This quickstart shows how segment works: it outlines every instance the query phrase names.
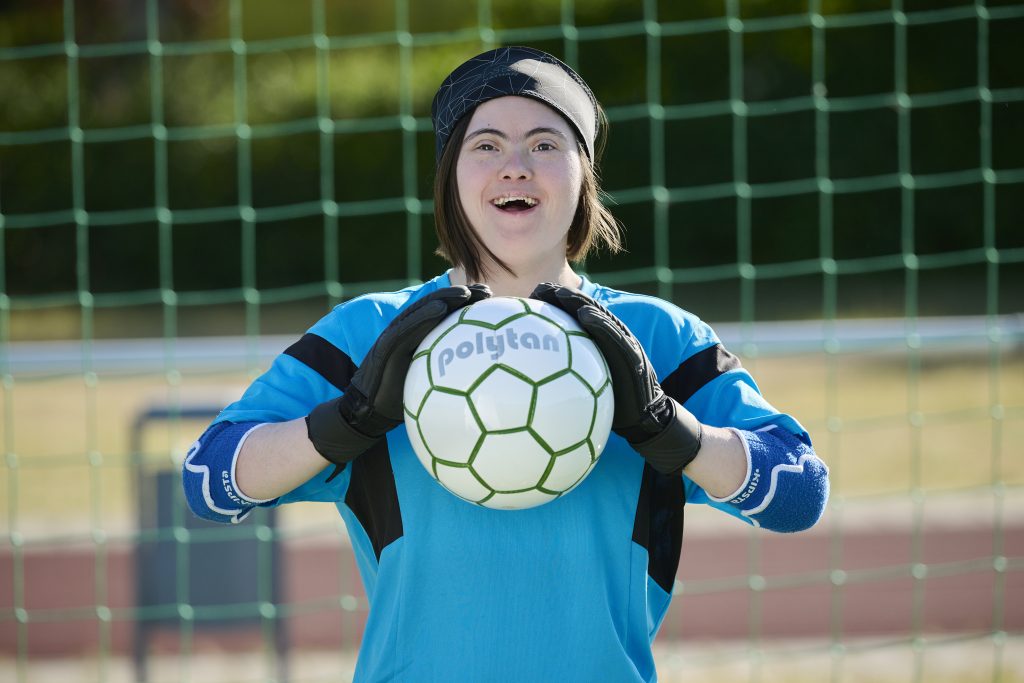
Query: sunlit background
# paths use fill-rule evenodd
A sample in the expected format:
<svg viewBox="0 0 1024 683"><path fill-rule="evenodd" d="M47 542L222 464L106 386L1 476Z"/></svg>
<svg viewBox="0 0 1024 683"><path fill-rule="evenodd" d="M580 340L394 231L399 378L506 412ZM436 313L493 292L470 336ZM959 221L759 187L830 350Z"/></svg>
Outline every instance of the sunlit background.
<svg viewBox="0 0 1024 683"><path fill-rule="evenodd" d="M176 471L186 449L217 411L333 305L359 294L425 281L442 270L433 231L431 98L442 78L464 59L497 45L526 44L552 52L579 70L607 110L612 128L601 173L610 206L626 227L628 253L585 263L582 269L602 284L664 296L710 322L753 374L770 402L802 420L831 469L833 494L826 516L813 531L791 537L753 531L717 513L690 505L675 599L655 644L660 681L1024 681L1024 44L1024 3L944 0L504 0L393 2L230 0L0 0L0 491L0 679L16 681L349 681L368 607L338 513L330 505L296 504L230 529L200 523L184 508ZM223 577L211 594L198 587L213 572Z"/></svg>

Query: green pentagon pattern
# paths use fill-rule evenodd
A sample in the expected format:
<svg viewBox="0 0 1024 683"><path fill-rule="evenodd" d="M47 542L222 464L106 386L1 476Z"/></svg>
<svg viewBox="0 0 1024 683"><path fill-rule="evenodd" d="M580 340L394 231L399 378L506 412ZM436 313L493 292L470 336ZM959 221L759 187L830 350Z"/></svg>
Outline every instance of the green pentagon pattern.
<svg viewBox="0 0 1024 683"><path fill-rule="evenodd" d="M580 483L596 462L602 445L594 444L595 432L602 403L611 400L611 386L605 366L602 381L595 381L594 358L585 363L574 362L574 348L586 348L577 338L596 350L583 331L562 328L572 322L557 309L524 299L507 299L509 311L494 313L494 306L481 313L479 306L463 309L438 326L414 356L413 367L425 367L426 383L420 373L415 378L414 405L405 406L414 445L429 455L431 472L450 491L469 501L482 505L529 495L534 502L560 497ZM495 362L485 357L481 362L485 368L462 385L451 377L441 378L436 357L454 343L471 344L475 333L505 332L503 339L517 339L509 326L525 318L547 325L558 338L558 360L552 364ZM499 484L503 454L518 453L516 479ZM590 401L584 420L567 422L562 415L580 399ZM499 407L489 398L498 395L514 395L518 398ZM482 348L483 337L476 337L476 345ZM583 366L586 377L575 367ZM599 355L596 362L605 365Z"/></svg>

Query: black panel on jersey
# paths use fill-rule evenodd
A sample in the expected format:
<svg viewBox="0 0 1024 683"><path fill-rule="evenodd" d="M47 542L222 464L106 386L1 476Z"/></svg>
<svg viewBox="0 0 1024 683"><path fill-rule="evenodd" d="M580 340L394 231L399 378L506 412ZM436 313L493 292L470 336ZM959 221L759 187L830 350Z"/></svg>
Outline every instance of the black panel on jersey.
<svg viewBox="0 0 1024 683"><path fill-rule="evenodd" d="M682 476L662 475L645 462L637 505L632 540L646 549L648 553L648 575L667 593L671 594L681 554L684 516L685 490Z"/></svg>
<svg viewBox="0 0 1024 683"><path fill-rule="evenodd" d="M370 539L378 562L383 549L404 534L403 525L395 481L386 438L381 440L351 462L351 479L344 502L353 512Z"/></svg>
<svg viewBox="0 0 1024 683"><path fill-rule="evenodd" d="M296 342L287 348L284 353L297 359L315 371L340 390L345 391L356 369L355 365L349 356L325 339L312 333L306 333Z"/></svg>
<svg viewBox="0 0 1024 683"><path fill-rule="evenodd" d="M664 392L681 404L687 400L706 384L725 372L741 367L739 359L720 344L716 344L700 351L683 361L661 384Z"/></svg>

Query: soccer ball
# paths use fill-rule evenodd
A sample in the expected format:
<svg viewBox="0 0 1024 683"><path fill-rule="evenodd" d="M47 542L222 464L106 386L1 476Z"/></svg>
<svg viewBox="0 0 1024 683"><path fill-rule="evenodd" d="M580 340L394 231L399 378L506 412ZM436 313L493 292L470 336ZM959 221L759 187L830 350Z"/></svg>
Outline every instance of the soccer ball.
<svg viewBox="0 0 1024 683"><path fill-rule="evenodd" d="M522 509L552 501L577 486L593 468L609 437L614 405L609 373L604 357L574 319L555 306L537 300L511 297L492 297L452 313L425 338L414 355L404 386L405 425L413 448L425 469L451 493L474 504L497 509Z"/></svg>

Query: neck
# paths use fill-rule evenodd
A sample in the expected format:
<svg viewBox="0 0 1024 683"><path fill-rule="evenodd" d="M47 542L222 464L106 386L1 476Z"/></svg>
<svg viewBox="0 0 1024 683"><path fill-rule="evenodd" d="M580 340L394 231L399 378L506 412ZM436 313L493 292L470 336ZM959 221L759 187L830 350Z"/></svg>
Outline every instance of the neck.
<svg viewBox="0 0 1024 683"><path fill-rule="evenodd" d="M575 288L581 287L582 280L579 275L575 273L567 261L563 261L557 268L537 268L532 270L524 268L516 268L516 275L513 276L503 270L497 269L484 279L472 282L468 281L464 269L460 267L453 268L450 274L451 285L486 284L495 296L505 296L528 297L537 285L543 282L552 282Z"/></svg>

